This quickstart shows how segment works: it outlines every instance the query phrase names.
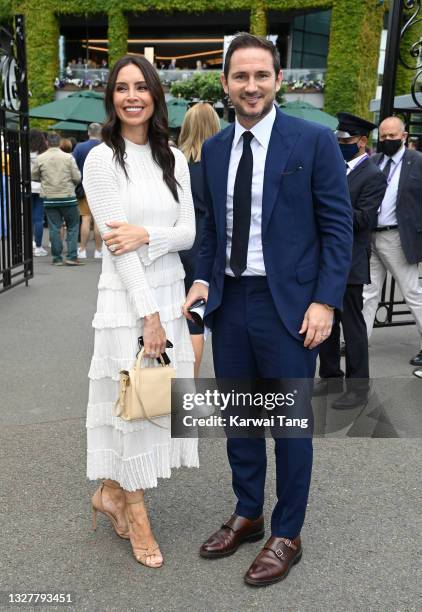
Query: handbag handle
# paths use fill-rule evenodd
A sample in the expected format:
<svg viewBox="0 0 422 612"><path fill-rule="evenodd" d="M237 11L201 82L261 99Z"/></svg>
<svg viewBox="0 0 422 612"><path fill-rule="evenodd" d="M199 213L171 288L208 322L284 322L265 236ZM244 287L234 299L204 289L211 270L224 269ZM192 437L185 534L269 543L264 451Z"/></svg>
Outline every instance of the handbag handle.
<svg viewBox="0 0 422 612"><path fill-rule="evenodd" d="M140 396L137 379L135 376L134 383L134 387L144 414L144 417L151 423L156 426L164 429L168 429L168 428L152 420L147 413L147 412ZM136 362L136 369L141 368L141 361L144 356L144 348L143 346L137 357ZM165 363L161 355L160 354L161 367L169 367Z"/></svg>
<svg viewBox="0 0 422 612"><path fill-rule="evenodd" d="M144 357L145 349L143 346L140 351L138 353L136 361L136 368L140 368L141 366L141 362ZM164 361L164 360L161 354L160 355L159 357L160 361L160 365L163 367L168 367Z"/></svg>

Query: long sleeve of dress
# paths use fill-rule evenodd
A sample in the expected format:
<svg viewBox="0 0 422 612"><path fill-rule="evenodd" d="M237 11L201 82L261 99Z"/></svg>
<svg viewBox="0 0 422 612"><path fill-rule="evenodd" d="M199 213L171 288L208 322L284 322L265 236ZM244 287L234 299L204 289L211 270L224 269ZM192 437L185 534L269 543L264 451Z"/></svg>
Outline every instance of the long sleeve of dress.
<svg viewBox="0 0 422 612"><path fill-rule="evenodd" d="M87 157L84 167L83 185L86 193L90 208L101 235L111 230L105 225L108 220L127 222L127 218L121 204L116 171L116 167L110 155L104 155L104 150L96 146ZM113 258L116 271L127 290L140 318L159 311L159 309L152 292L146 280L145 269L137 253L131 252Z"/></svg>
<svg viewBox="0 0 422 612"><path fill-rule="evenodd" d="M180 211L177 221L173 227L158 226L144 226L149 235L149 245L143 246L138 252L144 264L149 265L158 258L170 252L175 252L189 249L193 244L195 237L195 216L191 190L190 175L188 165L184 157L180 152L176 151L176 178L180 186L178 190Z"/></svg>

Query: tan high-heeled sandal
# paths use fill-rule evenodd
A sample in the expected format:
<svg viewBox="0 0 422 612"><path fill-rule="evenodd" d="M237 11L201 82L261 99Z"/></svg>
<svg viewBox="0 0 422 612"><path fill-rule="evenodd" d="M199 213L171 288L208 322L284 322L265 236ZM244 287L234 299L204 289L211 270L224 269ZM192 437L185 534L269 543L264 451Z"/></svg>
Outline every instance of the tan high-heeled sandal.
<svg viewBox="0 0 422 612"><path fill-rule="evenodd" d="M144 548L134 546L131 536L132 526L133 522L128 513L129 531L129 537L131 542L133 554L136 560L141 564L147 567L157 569L163 566L164 560L162 559L161 563L157 564L147 562L148 557L152 557L157 550L160 552L160 556L162 557L159 547L158 543L154 540L153 544L149 547ZM133 501L128 501L127 497L125 502L129 505L132 505L140 503L144 504L144 497L142 494L141 498Z"/></svg>
<svg viewBox="0 0 422 612"><path fill-rule="evenodd" d="M108 517L110 520L114 530L119 537L123 539L129 539L129 535L128 528L124 529L122 525L119 522L117 517L112 513L109 510L105 509L102 498L102 491L104 486L117 489L121 489L121 487L110 483L111 482L103 482L101 486L97 490L94 494L91 501L92 502L93 518L93 529L96 530L97 524L97 512L101 513Z"/></svg>

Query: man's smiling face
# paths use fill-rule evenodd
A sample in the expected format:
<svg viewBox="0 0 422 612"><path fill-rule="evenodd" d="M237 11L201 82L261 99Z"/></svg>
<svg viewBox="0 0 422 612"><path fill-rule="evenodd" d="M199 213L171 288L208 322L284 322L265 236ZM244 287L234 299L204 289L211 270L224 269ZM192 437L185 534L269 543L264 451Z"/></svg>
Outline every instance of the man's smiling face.
<svg viewBox="0 0 422 612"><path fill-rule="evenodd" d="M222 74L222 83L225 93L229 95L239 120L246 128L251 127L263 118L271 109L277 92L280 88L282 79L282 71L277 75L274 69L273 59L271 53L263 48L248 47L235 50L231 57L227 79Z"/></svg>

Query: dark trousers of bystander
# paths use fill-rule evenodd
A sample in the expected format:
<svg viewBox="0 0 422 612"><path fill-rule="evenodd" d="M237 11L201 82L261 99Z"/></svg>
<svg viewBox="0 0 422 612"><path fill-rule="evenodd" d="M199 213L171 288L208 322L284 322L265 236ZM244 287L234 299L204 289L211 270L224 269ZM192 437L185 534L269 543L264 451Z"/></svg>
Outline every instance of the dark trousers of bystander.
<svg viewBox="0 0 422 612"><path fill-rule="evenodd" d="M363 390L367 389L369 382L369 367L367 331L365 321L362 313L363 303L363 284L348 284L344 296L342 313L336 310L332 332L329 338L321 345L319 350L320 366L319 372L321 378L342 378L344 373L340 365L340 323L342 324L344 337L346 345L345 368L346 383L349 389L353 385L353 389L362 387Z"/></svg>
<svg viewBox="0 0 422 612"><path fill-rule="evenodd" d="M62 256L63 246L60 232L63 222L66 223L67 233L67 258L73 260L77 260L77 246L79 227L79 209L77 205L67 205L69 206L51 207L46 207L45 210L49 226L51 245L51 251L54 263L62 261Z"/></svg>
<svg viewBox="0 0 422 612"><path fill-rule="evenodd" d="M44 210L43 199L36 193L32 193L32 210L33 232L36 247L42 247L43 230Z"/></svg>

